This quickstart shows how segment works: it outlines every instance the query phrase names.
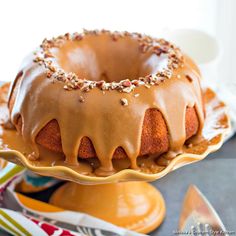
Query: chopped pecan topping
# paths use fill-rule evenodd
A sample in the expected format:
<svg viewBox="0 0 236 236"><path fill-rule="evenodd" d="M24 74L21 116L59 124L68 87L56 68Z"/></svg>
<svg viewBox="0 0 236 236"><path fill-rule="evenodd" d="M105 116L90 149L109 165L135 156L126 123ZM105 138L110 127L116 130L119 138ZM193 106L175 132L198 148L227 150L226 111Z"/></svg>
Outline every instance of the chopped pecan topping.
<svg viewBox="0 0 236 236"><path fill-rule="evenodd" d="M66 90L70 90L79 89L85 92L87 92L96 87L103 91L110 90L117 90L120 92L129 93L139 86L144 86L148 88L153 85L159 85L163 81L172 77L173 71L177 68L183 66L183 56L180 50L174 45L163 39L156 39L149 36L137 33L121 32L111 32L107 30L100 30L102 31L94 30L90 31L85 29L82 33L77 33L71 34L67 33L64 35L59 36L50 40L44 39L40 47L42 48L34 53L35 56L34 61L47 69L46 74L47 78L52 78L52 81L59 81L65 83L64 88ZM66 72L55 63L54 56L50 50L53 48L60 48L68 41L76 40L78 41L83 40L86 35L99 35L104 34L110 35L112 40L117 41L121 38L126 37L130 37L136 40L139 44L140 52L145 53L149 52L157 55L158 56L162 56L162 54L166 54L168 58L168 66L155 74L151 74L134 80L127 79L116 82L107 82L103 80L99 81L92 81L80 78L75 74ZM185 76L189 81L192 80L190 76Z"/></svg>
<svg viewBox="0 0 236 236"><path fill-rule="evenodd" d="M128 106L128 100L126 98L122 98L120 101L123 106Z"/></svg>

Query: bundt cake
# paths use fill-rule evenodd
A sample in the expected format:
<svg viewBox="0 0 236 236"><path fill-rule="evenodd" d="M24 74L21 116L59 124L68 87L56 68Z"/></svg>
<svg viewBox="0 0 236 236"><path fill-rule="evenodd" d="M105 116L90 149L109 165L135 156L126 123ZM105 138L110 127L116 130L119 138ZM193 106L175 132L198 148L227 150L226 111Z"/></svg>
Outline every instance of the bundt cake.
<svg viewBox="0 0 236 236"><path fill-rule="evenodd" d="M33 149L28 158L35 160L40 158L39 145L53 152L63 153L65 157L65 165L79 165L80 159L95 158L99 160L101 170L109 172L113 170L112 159L122 159L126 158L130 160L130 168L138 168L137 157L152 155L157 157L165 153L166 156L173 157L180 153L186 140L201 133L204 121L204 109L200 81L200 72L192 60L181 52L179 48L163 39L157 39L136 33L120 32L102 31L86 31L82 33L66 34L50 40L45 39L39 48L26 57L10 89L8 105L11 121L28 145Z"/></svg>

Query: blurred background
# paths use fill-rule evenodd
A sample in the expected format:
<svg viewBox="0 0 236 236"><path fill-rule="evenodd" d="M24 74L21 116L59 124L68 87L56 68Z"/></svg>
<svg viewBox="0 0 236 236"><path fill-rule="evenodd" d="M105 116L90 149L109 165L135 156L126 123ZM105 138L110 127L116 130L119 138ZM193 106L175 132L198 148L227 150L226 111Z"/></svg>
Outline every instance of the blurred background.
<svg viewBox="0 0 236 236"><path fill-rule="evenodd" d="M159 37L163 37L166 33L178 29L195 29L203 31L214 38L219 45L219 50L215 56L220 57L216 75L221 79L232 85L236 79L233 70L236 65L236 29L235 25L236 21L236 1L232 0L148 0L138 0L134 1L124 0L115 1L101 0L97 1L88 0L84 1L74 0L42 0L38 1L22 0L9 0L5 1L0 1L0 58L1 76L0 80L5 81L12 80L23 57L38 45L45 37L49 38L67 32L81 31L82 28L91 29L102 29L137 31ZM204 55L207 52L204 47L196 42L191 42L195 51L202 51Z"/></svg>

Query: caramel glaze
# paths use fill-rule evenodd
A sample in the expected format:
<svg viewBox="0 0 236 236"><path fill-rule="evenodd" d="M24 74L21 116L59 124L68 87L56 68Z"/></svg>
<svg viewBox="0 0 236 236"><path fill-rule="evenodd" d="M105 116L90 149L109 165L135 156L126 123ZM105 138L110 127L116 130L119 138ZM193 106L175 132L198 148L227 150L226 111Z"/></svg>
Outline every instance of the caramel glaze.
<svg viewBox="0 0 236 236"><path fill-rule="evenodd" d="M185 116L187 107L194 107L197 113L199 121L199 135L203 127L204 117L199 71L191 60L185 55L183 66L176 69L170 79L165 79L161 84L148 87L140 86L129 93L123 93L116 90L111 90L103 92L97 87L86 93L79 90L66 91L62 82L47 78L44 68L33 62L35 56L31 54L25 60L18 76L12 85L9 96L11 98L12 93L16 92L14 102L11 106L11 121L16 127L20 116L23 124L20 131L25 142L29 144L33 150L33 156L37 157L41 155L35 140L40 131L52 120L57 120L60 130L63 152L65 155L65 162L70 165L78 165L78 151L82 137L87 137L91 140L101 165L96 171L98 175L108 175L113 173L112 157L117 147L122 147L130 160L131 168L137 169L137 158L140 152L140 144L143 122L146 110L152 108L158 109L162 114L168 127L170 150L166 156L174 156L181 152L186 139L185 124ZM123 48L114 49L114 42L110 43L105 41L99 44L99 48L92 40L91 44L81 43L68 44L61 49L54 50L58 64L67 70L71 70L82 76L86 76L96 81L96 75L101 75L106 69L106 76L115 80L124 79L123 71L127 72L130 77L136 77L143 73L154 73L166 65L166 57L147 54L140 56L136 65L131 65L125 57L118 57L117 61L111 60L116 54L115 50L123 50L124 55L130 54L131 61L138 57L137 48L132 42L124 43ZM129 106L123 106L119 103L121 98L127 99ZM76 50L84 50L79 57L80 61L75 55ZM20 76L19 89L13 89ZM108 48L110 53L108 57L102 48ZM78 101L82 95L85 102ZM91 66L90 70L82 69ZM138 98L133 94L139 94Z"/></svg>

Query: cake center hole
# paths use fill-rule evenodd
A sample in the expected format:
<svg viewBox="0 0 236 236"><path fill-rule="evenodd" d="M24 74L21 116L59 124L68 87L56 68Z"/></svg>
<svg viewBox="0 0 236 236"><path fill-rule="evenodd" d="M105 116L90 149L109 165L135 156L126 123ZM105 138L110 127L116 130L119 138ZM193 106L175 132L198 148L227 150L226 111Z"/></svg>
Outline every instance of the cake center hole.
<svg viewBox="0 0 236 236"><path fill-rule="evenodd" d="M75 73L80 78L95 81L103 80L107 82L118 82L121 80L127 79L134 80L152 73L155 73L161 63L162 58L155 55L150 51L143 53L140 49L138 41L136 39L126 36L113 40L110 35L102 34L100 35L87 35L80 41L68 41L59 49L53 49L53 53L60 67L66 71Z"/></svg>

